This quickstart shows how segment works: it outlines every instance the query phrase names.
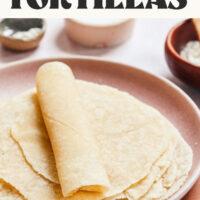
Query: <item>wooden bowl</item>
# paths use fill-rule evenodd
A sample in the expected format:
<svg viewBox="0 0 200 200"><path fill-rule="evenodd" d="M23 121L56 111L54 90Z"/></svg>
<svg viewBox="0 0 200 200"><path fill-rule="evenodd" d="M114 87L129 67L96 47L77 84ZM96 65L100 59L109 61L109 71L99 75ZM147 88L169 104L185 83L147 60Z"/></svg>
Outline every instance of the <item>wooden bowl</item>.
<svg viewBox="0 0 200 200"><path fill-rule="evenodd" d="M194 40L198 40L198 37L196 33L191 19L189 19L179 24L171 29L167 37L165 44L165 52L166 60L172 73L177 77L186 83L194 87L199 88L200 88L200 67L193 64L182 58L179 53L180 53L181 49L190 41Z"/></svg>
<svg viewBox="0 0 200 200"><path fill-rule="evenodd" d="M42 39L45 33L46 25L45 21L41 19L43 23L43 27L41 28L41 32L35 37L34 38L29 40L17 39L9 36L5 36L4 34L0 32L0 43L5 47L12 50L17 51L25 51L34 49L39 46L40 42Z"/></svg>

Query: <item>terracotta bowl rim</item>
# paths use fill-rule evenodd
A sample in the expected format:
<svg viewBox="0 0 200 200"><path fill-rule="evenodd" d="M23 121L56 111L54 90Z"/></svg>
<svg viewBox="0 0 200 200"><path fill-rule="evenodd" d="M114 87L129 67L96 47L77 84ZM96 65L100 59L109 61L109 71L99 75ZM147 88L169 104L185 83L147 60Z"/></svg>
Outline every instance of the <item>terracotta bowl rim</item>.
<svg viewBox="0 0 200 200"><path fill-rule="evenodd" d="M185 59L181 57L181 55L177 52L172 44L172 37L177 29L181 26L182 26L186 23L187 23L192 20L190 19L188 19L183 21L171 28L167 36L166 42L166 46L175 59L180 63L181 63L186 66L200 71L200 66L196 65L191 63Z"/></svg>

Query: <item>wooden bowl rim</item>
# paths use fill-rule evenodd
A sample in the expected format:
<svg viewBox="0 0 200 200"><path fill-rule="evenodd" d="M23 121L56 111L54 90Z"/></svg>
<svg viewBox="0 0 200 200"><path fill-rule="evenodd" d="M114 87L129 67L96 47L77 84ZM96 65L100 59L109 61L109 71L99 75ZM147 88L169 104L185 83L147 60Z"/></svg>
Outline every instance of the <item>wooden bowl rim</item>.
<svg viewBox="0 0 200 200"><path fill-rule="evenodd" d="M183 26L187 23L191 23L191 19L188 19L180 23L172 28L171 29L168 34L167 37L165 45L168 50L169 50L171 55L180 63L185 66L189 67L195 70L199 70L200 73L200 66L196 65L191 63L185 59L181 57L181 55L177 52L172 44L172 38L175 32L179 27Z"/></svg>

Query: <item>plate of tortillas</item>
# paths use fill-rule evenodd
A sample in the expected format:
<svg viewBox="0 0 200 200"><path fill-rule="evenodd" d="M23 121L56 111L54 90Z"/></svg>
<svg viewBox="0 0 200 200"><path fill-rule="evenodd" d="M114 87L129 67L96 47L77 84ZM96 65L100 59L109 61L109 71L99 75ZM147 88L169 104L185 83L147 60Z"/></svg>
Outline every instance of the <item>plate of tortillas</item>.
<svg viewBox="0 0 200 200"><path fill-rule="evenodd" d="M85 58L55 58L18 62L10 65L0 70L0 96L1 100L0 107L0 196L0 200L133 200L179 200L188 192L199 176L200 168L199 154L200 150L200 115L197 107L187 95L172 83L164 79L150 74L139 69L121 64Z"/></svg>

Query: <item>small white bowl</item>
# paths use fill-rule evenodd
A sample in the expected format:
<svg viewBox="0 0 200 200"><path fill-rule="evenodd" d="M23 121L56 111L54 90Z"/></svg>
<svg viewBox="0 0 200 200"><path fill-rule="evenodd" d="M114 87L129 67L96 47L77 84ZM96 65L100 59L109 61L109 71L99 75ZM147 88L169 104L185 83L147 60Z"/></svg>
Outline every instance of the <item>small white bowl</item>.
<svg viewBox="0 0 200 200"><path fill-rule="evenodd" d="M88 47L101 48L113 46L118 45L124 42L131 36L133 28L134 23L134 19L91 19L85 18L81 19L75 18L77 19L67 19L66 22L66 28L68 37L75 42L81 45Z"/></svg>

